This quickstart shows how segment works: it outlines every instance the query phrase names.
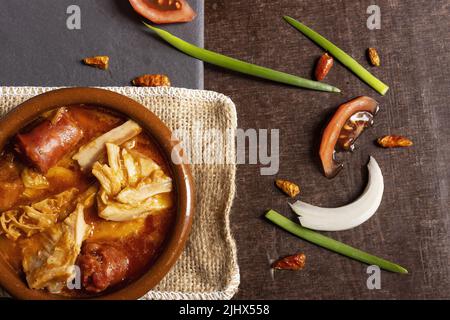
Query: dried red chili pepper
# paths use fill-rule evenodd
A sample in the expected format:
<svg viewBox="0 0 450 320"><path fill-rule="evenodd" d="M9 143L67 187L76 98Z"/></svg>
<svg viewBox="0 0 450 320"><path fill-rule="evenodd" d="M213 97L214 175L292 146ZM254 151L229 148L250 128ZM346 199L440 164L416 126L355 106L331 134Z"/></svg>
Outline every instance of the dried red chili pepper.
<svg viewBox="0 0 450 320"><path fill-rule="evenodd" d="M306 255L302 253L299 254L291 255L279 259L272 264L272 268L280 270L300 270L304 268L306 261Z"/></svg>
<svg viewBox="0 0 450 320"><path fill-rule="evenodd" d="M109 65L109 57L107 56L93 56L95 57L91 57L85 58L82 60L84 64L94 67L104 70L108 69Z"/></svg>
<svg viewBox="0 0 450 320"><path fill-rule="evenodd" d="M286 194L292 198L293 198L299 194L300 193L300 189L299 186L292 182L287 180L277 179L276 178L275 184L276 182L276 186Z"/></svg>
<svg viewBox="0 0 450 320"><path fill-rule="evenodd" d="M167 75L159 74L147 74L140 76L132 80L132 84L136 86L152 87L165 86L171 86L171 84L170 80Z"/></svg>
<svg viewBox="0 0 450 320"><path fill-rule="evenodd" d="M395 135L388 135L378 138L377 141L378 145L385 148L405 147L409 147L413 145L413 142L409 139L403 136Z"/></svg>
<svg viewBox="0 0 450 320"><path fill-rule="evenodd" d="M370 61L373 66L375 66L379 67L380 65L380 58L376 49L374 48L368 48L368 56Z"/></svg>
<svg viewBox="0 0 450 320"><path fill-rule="evenodd" d="M318 81L322 81L326 76L329 72L333 65L334 61L333 57L325 53L320 58L317 63L315 71L315 77Z"/></svg>

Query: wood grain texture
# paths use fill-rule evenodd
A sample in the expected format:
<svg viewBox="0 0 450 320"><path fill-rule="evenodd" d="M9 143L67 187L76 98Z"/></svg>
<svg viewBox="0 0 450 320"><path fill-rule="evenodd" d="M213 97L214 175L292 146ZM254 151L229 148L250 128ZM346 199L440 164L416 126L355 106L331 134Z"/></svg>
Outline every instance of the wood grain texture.
<svg viewBox="0 0 450 320"><path fill-rule="evenodd" d="M375 216L363 225L345 232L329 233L333 238L399 263L408 268L410 274L405 276L382 272L380 290L367 290L366 266L302 241L263 220L261 216L270 207L294 218L287 204L288 199L274 185L275 176L260 176L258 165L239 165L237 180L238 189L232 213L232 228L237 241L242 283L236 299L403 299L450 298L450 230L449 226L450 136L450 114L448 105L450 80L447 68L450 62L450 4L447 0L427 2L420 1L379 0L382 18L381 30L370 31L366 27L366 9L373 1L243 1L224 1L208 0L205 5L206 15L206 47L240 59L311 78L316 59L322 54L322 50L283 21L281 17L286 14L299 19L340 46L390 86L388 94L383 98L337 62L325 81L343 90L341 95L301 90L239 75L206 65L204 87L229 95L237 105L239 128L280 128L280 169L276 177L292 179L302 187L302 200L323 206L339 206L355 199L362 191L367 181L366 163L370 154L377 158L385 178L385 192L382 204ZM382 104L374 126L359 139L355 154L340 156L345 162L345 169L332 181L322 176L316 156L319 134L327 118L339 104L359 95L370 95ZM303 251L307 256L306 269L298 272L277 272L272 276L269 265L272 258ZM410 137L415 143L413 148L387 150L376 147L373 141L384 134L401 134ZM368 47L376 47L381 57L381 68L370 68L364 53Z"/></svg>

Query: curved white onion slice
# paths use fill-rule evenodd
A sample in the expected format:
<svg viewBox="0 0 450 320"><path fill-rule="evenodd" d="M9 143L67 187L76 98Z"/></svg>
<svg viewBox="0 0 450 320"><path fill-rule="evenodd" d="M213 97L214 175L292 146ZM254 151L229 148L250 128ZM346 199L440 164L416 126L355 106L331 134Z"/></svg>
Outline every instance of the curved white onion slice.
<svg viewBox="0 0 450 320"><path fill-rule="evenodd" d="M383 176L380 168L374 158L371 156L368 165L369 177L367 186L361 196L353 202L344 206L336 208L322 208L298 201L290 205L294 212L298 214L300 222L304 227L315 230L328 231L339 231L353 228L367 221L377 210L381 202L384 188Z"/></svg>

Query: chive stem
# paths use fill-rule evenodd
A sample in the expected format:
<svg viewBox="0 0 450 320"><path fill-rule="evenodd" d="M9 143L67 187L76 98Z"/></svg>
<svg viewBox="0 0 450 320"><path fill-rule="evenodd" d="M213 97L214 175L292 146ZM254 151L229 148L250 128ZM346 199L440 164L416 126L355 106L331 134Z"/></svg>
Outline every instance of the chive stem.
<svg viewBox="0 0 450 320"><path fill-rule="evenodd" d="M228 69L245 74L289 85L321 91L338 93L341 90L328 84L303 78L286 73L249 63L236 59L208 50L198 47L179 38L164 30L155 27L143 22L146 26L152 30L164 40L182 52L193 57L208 63Z"/></svg>
<svg viewBox="0 0 450 320"><path fill-rule="evenodd" d="M273 210L269 210L266 214L265 217L272 222L287 231L301 238L317 245L353 259L370 265L376 265L385 270L397 273L405 274L409 273L404 267L355 248L311 230L303 227Z"/></svg>
<svg viewBox="0 0 450 320"><path fill-rule="evenodd" d="M328 52L348 68L352 71L361 79L382 95L385 95L389 88L388 86L373 75L349 55L342 50L324 37L315 31L298 21L288 16L283 16L284 20L318 45Z"/></svg>

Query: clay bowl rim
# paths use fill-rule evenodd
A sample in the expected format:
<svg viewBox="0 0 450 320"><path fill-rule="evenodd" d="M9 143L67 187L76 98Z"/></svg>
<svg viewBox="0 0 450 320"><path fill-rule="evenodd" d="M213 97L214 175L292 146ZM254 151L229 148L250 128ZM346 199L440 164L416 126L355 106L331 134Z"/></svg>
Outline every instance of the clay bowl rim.
<svg viewBox="0 0 450 320"><path fill-rule="evenodd" d="M171 132L168 128L156 115L134 100L120 94L105 89L81 87L52 90L29 99L18 106L5 115L0 121L0 151L11 137L42 113L60 106L79 104L94 104L120 113L138 122L155 141L159 146L171 168L176 187L177 199L177 217L171 233L167 239L164 248L154 264L139 278L116 291L88 299L106 299L119 300L138 299L144 295L161 281L178 259L184 249L192 224L194 212L194 184L189 165L176 154L171 154L172 148L178 143L171 139ZM35 290L29 289L25 282L18 277L0 254L0 285L12 296L19 299L75 299L51 294L44 290ZM171 159L176 160L177 165Z"/></svg>

